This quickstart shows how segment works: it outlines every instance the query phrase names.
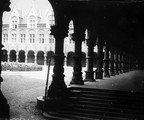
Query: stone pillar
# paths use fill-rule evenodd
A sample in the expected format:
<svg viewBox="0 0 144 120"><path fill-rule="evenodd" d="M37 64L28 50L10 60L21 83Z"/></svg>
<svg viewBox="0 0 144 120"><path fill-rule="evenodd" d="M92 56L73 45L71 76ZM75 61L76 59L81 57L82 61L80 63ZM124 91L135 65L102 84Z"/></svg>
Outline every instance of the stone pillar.
<svg viewBox="0 0 144 120"><path fill-rule="evenodd" d="M74 70L72 79L70 83L71 84L76 84L83 85L84 83L82 76L82 63L81 65L82 57L82 51L81 53L82 45L82 41L86 40L85 39L85 30L82 26L77 24L74 29L74 33L72 37L73 37L73 39L75 42L75 47L74 62L74 66L73 70Z"/></svg>
<svg viewBox="0 0 144 120"><path fill-rule="evenodd" d="M8 51L7 53L8 59L7 57L7 62L10 62L10 51Z"/></svg>
<svg viewBox="0 0 144 120"><path fill-rule="evenodd" d="M93 51L95 44L94 45L96 38L93 34L95 33L91 33L94 31L88 31L87 46L88 46L87 61L87 71L85 71L86 73L86 77L84 81L95 81L94 78L93 64L94 58L94 49Z"/></svg>
<svg viewBox="0 0 144 120"><path fill-rule="evenodd" d="M6 11L10 11L9 4L10 6L10 4L9 0L0 0L0 119L5 120L6 119L10 119L10 113L9 109L10 109L6 99L3 94L1 90L1 84L3 81L3 79L1 75L1 71L2 67L1 69L1 63L2 49L3 45L2 44L2 22L3 12Z"/></svg>
<svg viewBox="0 0 144 120"><path fill-rule="evenodd" d="M47 60L46 62L47 58L47 54L45 53L44 53L44 65L47 65Z"/></svg>
<svg viewBox="0 0 144 120"><path fill-rule="evenodd" d="M19 60L19 53L20 52L16 51L16 62L20 61Z"/></svg>
<svg viewBox="0 0 144 120"><path fill-rule="evenodd" d="M98 48L97 59L97 68L95 72L96 72L96 77L94 78L99 79L103 79L103 55L104 57L103 52L103 41L99 39L101 38L98 38L97 43Z"/></svg>
<svg viewBox="0 0 144 120"><path fill-rule="evenodd" d="M64 56L63 49L64 39L67 34L67 26L63 25L55 25L53 26L52 26L51 30L51 34L54 35L55 39L55 53L53 57L54 57L55 62L53 70L54 74L52 76L52 82L49 88L48 93L48 98L54 102L55 103L56 103L53 107L57 107L56 104L59 104L59 100L60 100L64 97L65 97L66 88L67 88L65 83L64 80L64 66L63 68L64 64ZM49 109L54 109L52 108L51 108Z"/></svg>
<svg viewBox="0 0 144 120"><path fill-rule="evenodd" d="M121 69L121 58L120 51L118 51L118 73L121 74L122 74Z"/></svg>
<svg viewBox="0 0 144 120"><path fill-rule="evenodd" d="M109 45L107 41L105 43L104 56L104 77L110 77L109 70L109 60L110 62L109 57Z"/></svg>
<svg viewBox="0 0 144 120"><path fill-rule="evenodd" d="M114 67L114 51L112 47L110 49L110 74L111 76L115 76Z"/></svg>
<svg viewBox="0 0 144 120"><path fill-rule="evenodd" d="M35 52L34 55L34 63L37 64L37 52Z"/></svg>
<svg viewBox="0 0 144 120"><path fill-rule="evenodd" d="M123 72L126 73L126 54L124 52L123 57Z"/></svg>
<svg viewBox="0 0 144 120"><path fill-rule="evenodd" d="M122 54L123 53L119 52L119 63L120 67L119 65L120 69L120 74L124 73L122 71L123 68L122 63Z"/></svg>
<svg viewBox="0 0 144 120"><path fill-rule="evenodd" d="M123 74L124 72L124 56L122 51L121 56L121 67L122 65L121 70Z"/></svg>
<svg viewBox="0 0 144 120"><path fill-rule="evenodd" d="M127 54L125 57L125 72L128 72L128 63Z"/></svg>
<svg viewBox="0 0 144 120"><path fill-rule="evenodd" d="M115 51L114 57L115 65L115 75L119 75L118 68L118 53L116 49Z"/></svg>
<svg viewBox="0 0 144 120"><path fill-rule="evenodd" d="M63 107L64 107L65 101L64 103L66 96L67 98L67 87L64 81L64 63L64 56L63 49L64 39L67 34L68 26L68 25L66 26L62 24L57 24L53 26L51 26L51 35L54 35L55 39L55 53L53 57L55 61L54 67L53 70L52 81L46 94L45 98L44 111L53 111L57 110ZM43 114L46 118L47 114L44 112ZM59 22L62 23L62 22L63 21ZM63 23L65 23L64 20Z"/></svg>
<svg viewBox="0 0 144 120"><path fill-rule="evenodd" d="M25 55L25 63L28 63L28 54L26 50Z"/></svg>

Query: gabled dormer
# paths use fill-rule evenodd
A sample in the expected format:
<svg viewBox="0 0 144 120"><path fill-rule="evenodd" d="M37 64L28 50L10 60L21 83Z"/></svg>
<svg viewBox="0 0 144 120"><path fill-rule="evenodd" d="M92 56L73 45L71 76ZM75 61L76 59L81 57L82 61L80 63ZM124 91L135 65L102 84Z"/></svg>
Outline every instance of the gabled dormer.
<svg viewBox="0 0 144 120"><path fill-rule="evenodd" d="M20 19L24 19L22 17L22 12L19 10L17 10L16 6L14 6L9 17L9 27L14 29L18 28L19 22L20 24Z"/></svg>
<svg viewBox="0 0 144 120"><path fill-rule="evenodd" d="M33 4L31 9L27 17L27 22L28 28L37 28L37 25L39 21L41 18L40 11L35 8L34 4Z"/></svg>
<svg viewBox="0 0 144 120"><path fill-rule="evenodd" d="M51 7L47 10L46 17L46 27L49 28L51 28L49 27L55 24L55 22L54 13L52 7Z"/></svg>

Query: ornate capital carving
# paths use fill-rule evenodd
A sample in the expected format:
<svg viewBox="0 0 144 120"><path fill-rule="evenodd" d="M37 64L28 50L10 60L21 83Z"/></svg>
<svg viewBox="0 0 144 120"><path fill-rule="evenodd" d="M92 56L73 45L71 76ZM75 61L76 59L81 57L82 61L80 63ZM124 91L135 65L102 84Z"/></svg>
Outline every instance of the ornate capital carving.
<svg viewBox="0 0 144 120"><path fill-rule="evenodd" d="M55 25L51 26L51 35L54 35L55 38L63 38L67 36L68 32L68 25L63 25L65 24L61 25Z"/></svg>

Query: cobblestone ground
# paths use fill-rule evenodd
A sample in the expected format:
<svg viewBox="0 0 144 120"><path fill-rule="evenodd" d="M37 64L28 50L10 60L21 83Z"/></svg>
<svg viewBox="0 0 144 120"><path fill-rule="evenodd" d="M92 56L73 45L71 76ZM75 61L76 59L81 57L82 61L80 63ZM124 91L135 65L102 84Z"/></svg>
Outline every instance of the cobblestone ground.
<svg viewBox="0 0 144 120"><path fill-rule="evenodd" d="M2 72L2 76L4 80L2 83L2 91L4 95L7 99L10 106L10 112L11 120L45 120L41 114L41 110L37 109L36 106L36 98L44 95L46 79L47 77L47 67L45 67L44 66L43 71L35 72L16 72L6 71ZM73 68L71 67L67 67L65 70L65 81L67 85L68 85L71 79L72 75ZM50 83L52 78L51 76L53 73L53 67L51 67L50 70L49 81L49 85Z"/></svg>

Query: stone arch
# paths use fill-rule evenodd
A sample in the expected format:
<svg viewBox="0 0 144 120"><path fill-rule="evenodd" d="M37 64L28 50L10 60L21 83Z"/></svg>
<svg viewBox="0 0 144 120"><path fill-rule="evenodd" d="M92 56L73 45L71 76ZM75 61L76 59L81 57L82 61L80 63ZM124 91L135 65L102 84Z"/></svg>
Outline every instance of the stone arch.
<svg viewBox="0 0 144 120"><path fill-rule="evenodd" d="M73 66L74 65L74 61L73 56L74 56L74 52L68 52L67 57L67 66Z"/></svg>
<svg viewBox="0 0 144 120"><path fill-rule="evenodd" d="M42 65L44 65L44 52L42 51L38 51L37 56L37 64Z"/></svg>
<svg viewBox="0 0 144 120"><path fill-rule="evenodd" d="M11 50L10 53L10 62L16 62L16 51L15 50Z"/></svg>
<svg viewBox="0 0 144 120"><path fill-rule="evenodd" d="M18 61L21 62L25 62L25 51L24 50L20 50L19 52L19 56L18 54L19 58Z"/></svg>
<svg viewBox="0 0 144 120"><path fill-rule="evenodd" d="M2 52L2 59L1 57L2 60L0 61L7 62L8 57L7 53L9 52L5 49L3 49Z"/></svg>
<svg viewBox="0 0 144 120"><path fill-rule="evenodd" d="M53 58L54 52L52 51L48 51L47 54L47 64L48 66L48 62L51 57L51 61L50 65L54 65L54 56Z"/></svg>
<svg viewBox="0 0 144 120"><path fill-rule="evenodd" d="M27 62L30 63L34 63L34 59L35 55L34 57L34 51L30 50L29 52L28 50Z"/></svg>
<svg viewBox="0 0 144 120"><path fill-rule="evenodd" d="M86 65L86 53L82 52L82 62L81 60L82 67L85 67Z"/></svg>

